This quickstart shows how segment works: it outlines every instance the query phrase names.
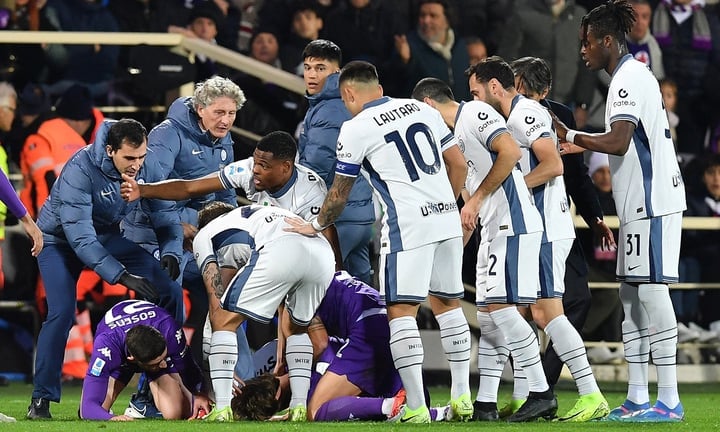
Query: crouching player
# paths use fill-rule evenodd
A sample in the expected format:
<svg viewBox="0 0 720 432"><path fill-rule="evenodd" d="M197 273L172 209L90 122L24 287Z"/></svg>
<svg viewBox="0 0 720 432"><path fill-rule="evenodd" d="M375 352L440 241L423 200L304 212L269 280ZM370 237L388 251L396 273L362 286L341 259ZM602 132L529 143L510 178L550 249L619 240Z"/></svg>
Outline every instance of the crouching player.
<svg viewBox="0 0 720 432"><path fill-rule="evenodd" d="M200 411L210 412L211 408L203 382L201 370L191 356L182 329L165 310L146 301L126 300L112 307L98 325L92 355L83 385L79 414L80 418L90 420L111 420L126 421L134 418L153 417L172 419L195 418ZM155 406L150 403L139 408L131 401L130 406L123 415L114 415L110 408L135 373L146 372Z"/></svg>
<svg viewBox="0 0 720 432"><path fill-rule="evenodd" d="M308 329L315 354L315 364L311 379L308 407L308 420L321 421L386 420L398 417L406 396L399 375L394 366L389 346L389 328L386 309L375 289L343 272L338 272L334 277ZM231 403L235 420L266 420L278 411L287 407L289 392L286 375L276 376L265 374L247 381ZM445 420L447 407L430 409L432 420Z"/></svg>

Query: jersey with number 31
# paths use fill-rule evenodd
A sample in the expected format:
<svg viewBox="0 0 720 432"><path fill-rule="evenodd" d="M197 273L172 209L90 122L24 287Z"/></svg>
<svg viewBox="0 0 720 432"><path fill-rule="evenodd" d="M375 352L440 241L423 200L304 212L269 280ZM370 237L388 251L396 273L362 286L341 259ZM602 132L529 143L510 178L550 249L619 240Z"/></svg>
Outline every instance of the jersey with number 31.
<svg viewBox="0 0 720 432"><path fill-rule="evenodd" d="M462 235L458 209L442 156L443 151L458 143L437 111L425 104L412 99L397 99L383 97L365 105L364 109L356 116L343 124L338 138L336 174L347 176L357 176L364 169L363 173L376 191L383 209L383 224L381 236L381 252L385 253L411 249Z"/></svg>

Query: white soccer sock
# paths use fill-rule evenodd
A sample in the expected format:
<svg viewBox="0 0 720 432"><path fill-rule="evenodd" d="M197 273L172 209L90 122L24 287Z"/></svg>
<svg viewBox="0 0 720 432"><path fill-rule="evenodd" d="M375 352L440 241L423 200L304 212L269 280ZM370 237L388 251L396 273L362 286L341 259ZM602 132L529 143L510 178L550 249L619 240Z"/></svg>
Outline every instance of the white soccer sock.
<svg viewBox="0 0 720 432"><path fill-rule="evenodd" d="M514 379L512 398L514 400L522 400L527 399L529 394L529 390L527 378L525 372L517 363L518 362L513 362L513 375Z"/></svg>
<svg viewBox="0 0 720 432"><path fill-rule="evenodd" d="M440 333L442 345L449 363L451 375L451 399L454 399L464 394L470 394L469 376L471 344L469 326L462 310L460 307L443 313L435 317L440 328Z"/></svg>
<svg viewBox="0 0 720 432"><path fill-rule="evenodd" d="M656 367L658 382L658 395L657 399L672 409L680 402L677 385L676 352L677 354L677 323L667 285L659 284L640 284L638 288L639 299L647 312L649 323L649 340L653 363Z"/></svg>
<svg viewBox="0 0 720 432"><path fill-rule="evenodd" d="M544 331L552 341L555 351L559 357L568 368L575 381L580 396L598 392L599 388L597 384L588 360L585 348L582 339L577 331L564 314L558 316L548 323Z"/></svg>
<svg viewBox="0 0 720 432"><path fill-rule="evenodd" d="M424 359L423 345L420 336L415 316L404 316L389 320L390 334L390 347L395 367L398 371L406 391L407 405L411 410L415 410L425 405L425 401L422 374L422 366Z"/></svg>
<svg viewBox="0 0 720 432"><path fill-rule="evenodd" d="M491 317L503 334L512 354L514 361L526 372L529 391L534 392L546 392L549 388L540 359L538 342L536 337L530 326L523 318L515 307L508 307L495 311L489 313Z"/></svg>
<svg viewBox="0 0 720 432"><path fill-rule="evenodd" d="M237 355L237 340L235 332L225 331L217 331L212 333L210 351L208 359L210 370L210 375L215 396L216 408L221 409L229 406L232 398L232 392L233 376Z"/></svg>
<svg viewBox="0 0 720 432"><path fill-rule="evenodd" d="M628 388L627 399L637 404L649 403L648 378L649 344L648 329L648 317L644 307L640 302L637 288L625 283L621 283L619 293L624 312L624 319L622 323L622 334L625 358L628 364Z"/></svg>
<svg viewBox="0 0 720 432"><path fill-rule="evenodd" d="M300 405L307 406L307 399L310 386L310 379L312 370L313 352L312 344L309 337L306 333L288 336L286 343L286 359L291 391L291 395L290 408Z"/></svg>
<svg viewBox="0 0 720 432"><path fill-rule="evenodd" d="M477 318L481 333L479 340L478 351L478 367L480 375L479 386L476 400L482 402L497 402L497 395L502 373L509 354L509 350L503 334L493 321L488 312L477 311Z"/></svg>

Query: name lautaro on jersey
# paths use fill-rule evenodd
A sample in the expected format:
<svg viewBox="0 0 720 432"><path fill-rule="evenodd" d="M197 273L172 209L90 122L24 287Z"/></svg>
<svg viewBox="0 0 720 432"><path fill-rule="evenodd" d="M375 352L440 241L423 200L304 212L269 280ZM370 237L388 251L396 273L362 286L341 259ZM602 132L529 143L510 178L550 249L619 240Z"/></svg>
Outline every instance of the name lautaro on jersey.
<svg viewBox="0 0 720 432"><path fill-rule="evenodd" d="M378 126L383 126L383 125L399 119L403 117L407 116L415 112L420 112L420 107L415 103L409 103L404 105L385 112L373 117L373 118Z"/></svg>

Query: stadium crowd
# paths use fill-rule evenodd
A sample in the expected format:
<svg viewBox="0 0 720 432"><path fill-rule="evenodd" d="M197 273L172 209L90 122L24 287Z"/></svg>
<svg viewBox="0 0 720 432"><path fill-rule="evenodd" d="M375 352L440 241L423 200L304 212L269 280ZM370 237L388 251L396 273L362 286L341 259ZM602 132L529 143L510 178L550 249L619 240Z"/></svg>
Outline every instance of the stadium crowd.
<svg viewBox="0 0 720 432"><path fill-rule="evenodd" d="M193 418L209 421L265 420L286 407L289 421L390 420L403 422L533 420L671 422L685 418L677 390L676 363L699 361L676 347L678 341L720 341L719 290L670 290L668 284L679 282L718 282L719 233L680 229L682 216L720 216L720 111L714 103L720 89L720 5L707 0L190 0L11 0L0 4L0 28L11 31L171 32L205 40L303 78L306 95L297 94L194 53L171 58L190 67L183 80L195 82L194 95L170 100L166 118L140 113L131 118L109 119L97 106L162 104L176 85L146 71L171 55L163 47L0 43L0 166L5 174L22 174L18 200L0 176L2 230L18 223L32 238L32 250L16 240L2 248L26 277L0 278L0 299L30 300L42 314L28 419L51 419L50 402L60 402L62 385L75 382L84 386L79 416L84 419ZM437 329L451 374L451 400L442 408L430 407L422 372L424 353L420 332L424 319ZM619 361L624 355L629 372L627 401L609 408L589 364ZM479 388L474 399L469 380L472 331L459 303L465 298L477 306ZM559 415L553 389L565 364L579 389L577 403ZM126 411L116 416L109 408L135 372L143 375ZM515 375L512 401L499 408L496 389L509 358ZM623 342L624 351L585 350L583 340ZM587 280L621 280L620 291L590 292ZM658 392L654 404L648 389L648 364L657 368ZM570 200L591 229L574 232ZM258 143L230 133L233 125L262 136ZM531 321L551 343L542 355ZM618 215L620 231L609 230L602 215ZM266 343L277 361L261 364ZM706 349L703 361L720 359L720 351ZM428 298L430 312L418 308Z"/></svg>

